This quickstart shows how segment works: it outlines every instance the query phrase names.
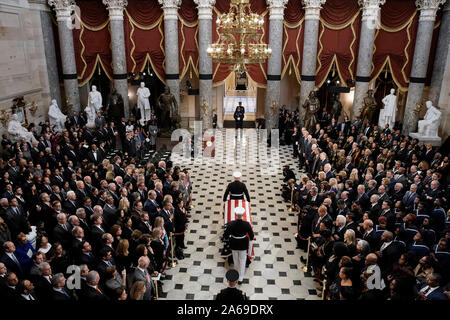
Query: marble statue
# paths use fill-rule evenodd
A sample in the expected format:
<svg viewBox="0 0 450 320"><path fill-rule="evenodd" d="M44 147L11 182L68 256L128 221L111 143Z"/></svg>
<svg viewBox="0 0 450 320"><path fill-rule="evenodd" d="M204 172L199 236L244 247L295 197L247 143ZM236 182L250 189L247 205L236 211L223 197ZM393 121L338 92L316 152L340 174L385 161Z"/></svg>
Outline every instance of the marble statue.
<svg viewBox="0 0 450 320"><path fill-rule="evenodd" d="M362 123L364 124L367 119L371 124L372 122L373 114L376 109L377 105L376 101L373 95L373 90L369 89L367 93L367 96L363 99L362 104L360 116Z"/></svg>
<svg viewBox="0 0 450 320"><path fill-rule="evenodd" d="M18 118L17 114L13 114L9 122L8 127L8 132L13 142L17 142L24 138L28 143L37 142L32 132L30 132L25 128L24 128L18 120Z"/></svg>
<svg viewBox="0 0 450 320"><path fill-rule="evenodd" d="M309 132L313 132L314 129L317 122L317 118L316 114L319 112L320 108L320 104L319 100L316 95L316 91L314 90L312 91L311 91L303 106L306 110L304 118L304 126Z"/></svg>
<svg viewBox="0 0 450 320"><path fill-rule="evenodd" d="M437 109L437 108L433 106L431 100L426 102L427 111L425 115L423 120L418 121L418 134L425 137L438 137L438 132L441 116L441 111Z"/></svg>
<svg viewBox="0 0 450 320"><path fill-rule="evenodd" d="M332 106L332 117L338 122L339 117L342 111L342 104L340 100L340 96L341 95L337 94L335 95L335 99Z"/></svg>
<svg viewBox="0 0 450 320"><path fill-rule="evenodd" d="M151 116L151 110L149 100L150 94L151 96L149 89L146 87L144 82L141 82L136 94L138 98L137 105L140 111L141 116L140 121L141 125L144 125L144 122L150 120Z"/></svg>
<svg viewBox="0 0 450 320"><path fill-rule="evenodd" d="M86 126L89 128L93 128L96 127L95 123L96 111L94 107L89 105L84 109L84 111L86 114L87 118L87 122Z"/></svg>
<svg viewBox="0 0 450 320"><path fill-rule="evenodd" d="M96 114L102 107L102 97L101 93L97 91L97 89L95 85L92 86L92 90L89 94L88 101L88 107L90 107L94 109Z"/></svg>
<svg viewBox="0 0 450 320"><path fill-rule="evenodd" d="M161 127L167 129L173 128L173 127L177 128L180 120L178 113L178 104L176 100L174 95L170 93L170 89L166 85L164 93L159 96L157 101L157 105L161 112Z"/></svg>
<svg viewBox="0 0 450 320"><path fill-rule="evenodd" d="M66 121L66 117L59 108L55 99L53 99L51 104L49 107L48 115L49 117L50 124L53 128L56 131L60 132L63 130L65 121Z"/></svg>
<svg viewBox="0 0 450 320"><path fill-rule="evenodd" d="M384 105L384 109L380 110L379 123L380 128L384 128L387 123L391 129L394 127L396 114L397 110L397 98L394 93L395 93L395 89L391 89L390 94L383 98L382 101Z"/></svg>

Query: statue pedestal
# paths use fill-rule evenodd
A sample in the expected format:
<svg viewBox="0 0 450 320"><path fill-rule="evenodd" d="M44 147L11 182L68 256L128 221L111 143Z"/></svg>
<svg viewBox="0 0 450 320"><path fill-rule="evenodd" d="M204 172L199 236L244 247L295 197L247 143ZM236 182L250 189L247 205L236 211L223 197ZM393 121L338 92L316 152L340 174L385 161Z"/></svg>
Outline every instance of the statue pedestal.
<svg viewBox="0 0 450 320"><path fill-rule="evenodd" d="M420 143L421 142L425 144L428 143L429 143L433 146L439 146L442 144L442 140L440 137L436 136L425 136L421 135L418 133L409 133L409 136L414 139L418 139Z"/></svg>

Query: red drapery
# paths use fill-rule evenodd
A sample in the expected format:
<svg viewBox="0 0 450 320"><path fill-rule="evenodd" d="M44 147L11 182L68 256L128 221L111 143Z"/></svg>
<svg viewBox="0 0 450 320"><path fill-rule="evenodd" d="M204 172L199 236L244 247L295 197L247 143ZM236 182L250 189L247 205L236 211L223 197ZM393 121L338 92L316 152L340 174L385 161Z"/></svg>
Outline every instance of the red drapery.
<svg viewBox="0 0 450 320"><path fill-rule="evenodd" d="M316 84L319 88L326 79L334 63L342 83L346 85L347 80L354 79L356 73L356 69L361 21L361 15L357 0L350 0L346 1L336 0L327 0L322 9L320 15L319 35L318 46L316 76Z"/></svg>
<svg viewBox="0 0 450 320"><path fill-rule="evenodd" d="M413 57L418 24L418 13L413 0L398 0L396 1L387 1L381 8L381 28L376 32L374 46L374 53L372 61L372 70L371 79L374 81L387 65L390 70L394 81L400 90L406 91L408 86Z"/></svg>
<svg viewBox="0 0 450 320"><path fill-rule="evenodd" d="M128 5L125 10L124 19L125 42L128 72L138 73L143 71L148 60L160 81L165 82L165 69L164 64L165 60L164 43L164 35L163 12L157 0L128 0Z"/></svg>
<svg viewBox="0 0 450 320"><path fill-rule="evenodd" d="M281 77L283 78L287 70L290 75L293 69L294 71L298 82L300 83L301 67L301 61L303 50L304 28L304 12L300 1L294 0L289 0L284 11L283 32L282 68L282 72Z"/></svg>
<svg viewBox="0 0 450 320"><path fill-rule="evenodd" d="M103 69L109 79L112 79L112 58L110 46L111 42L108 12L106 8L101 1L78 0L77 4L80 9L80 17L78 17L81 25L81 29L73 28L74 46L79 86L83 86L92 78L97 66Z"/></svg>
<svg viewBox="0 0 450 320"><path fill-rule="evenodd" d="M198 77L198 61L199 57L198 38L198 16L196 7L193 0L183 0L178 13L179 20L178 29L178 39L180 55L179 56L179 65L180 79L182 79L188 70L190 65L192 66L195 73Z"/></svg>
<svg viewBox="0 0 450 320"><path fill-rule="evenodd" d="M263 15L264 23L263 34L261 34L261 38L264 43L268 43L269 39L268 35L269 29L269 16L265 0L250 0L250 4L252 12ZM248 71L249 69L248 75L257 85L264 87L267 82L266 74L267 70L267 62L259 64L251 64L247 65ZM213 10L212 29L212 41L214 42L219 39L216 27L217 13L225 13L229 11L230 5L230 0L217 0ZM216 86L222 84L231 72L229 64L213 63L213 85Z"/></svg>

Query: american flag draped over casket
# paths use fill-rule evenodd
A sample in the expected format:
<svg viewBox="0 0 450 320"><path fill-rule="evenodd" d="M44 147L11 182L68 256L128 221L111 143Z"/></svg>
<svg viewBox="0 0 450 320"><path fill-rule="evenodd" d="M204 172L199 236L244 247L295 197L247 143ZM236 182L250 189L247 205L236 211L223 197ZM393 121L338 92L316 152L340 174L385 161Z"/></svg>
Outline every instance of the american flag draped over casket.
<svg viewBox="0 0 450 320"><path fill-rule="evenodd" d="M251 226L252 224L251 211L250 203L245 201L246 200L227 200L224 204L224 209L223 213L224 219L224 223L225 225L230 222L236 220L235 209L239 207L241 207L245 209L242 220L249 222ZM249 248L248 252L252 253L248 255L251 260L254 256L254 250L253 246L252 241L249 241ZM250 239L253 240L255 239Z"/></svg>

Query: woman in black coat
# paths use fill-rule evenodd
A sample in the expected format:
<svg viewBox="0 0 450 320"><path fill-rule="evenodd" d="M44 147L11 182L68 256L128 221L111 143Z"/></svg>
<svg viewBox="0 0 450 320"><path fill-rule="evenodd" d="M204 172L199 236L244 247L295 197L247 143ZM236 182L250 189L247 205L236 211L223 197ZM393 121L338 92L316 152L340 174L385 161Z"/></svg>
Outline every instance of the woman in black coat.
<svg viewBox="0 0 450 320"><path fill-rule="evenodd" d="M175 240L176 240L177 256L178 256L179 251L183 250L181 249L186 249L184 242L185 235L184 233L186 229L187 223L186 210L185 210L183 201L178 199L175 203L174 218Z"/></svg>

